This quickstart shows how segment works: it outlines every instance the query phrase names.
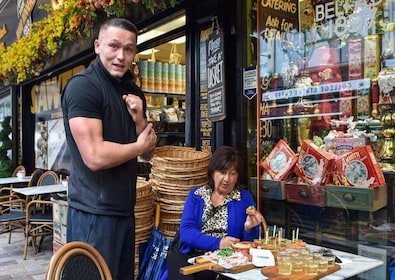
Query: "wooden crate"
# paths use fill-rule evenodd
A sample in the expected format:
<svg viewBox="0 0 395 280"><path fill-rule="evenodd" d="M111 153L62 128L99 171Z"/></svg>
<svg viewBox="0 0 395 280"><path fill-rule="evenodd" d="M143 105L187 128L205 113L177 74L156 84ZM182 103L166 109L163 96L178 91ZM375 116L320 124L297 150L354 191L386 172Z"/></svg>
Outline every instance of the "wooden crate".
<svg viewBox="0 0 395 280"><path fill-rule="evenodd" d="M284 185L285 185L284 181L273 180L265 179L261 179L260 182L260 189L261 197L264 198L279 200L285 200L285 192ZM251 185L252 189L257 189L257 178L255 177L251 177Z"/></svg>
<svg viewBox="0 0 395 280"><path fill-rule="evenodd" d="M326 186L327 196L327 206L339 208L343 208L364 211L368 211L372 212L377 210L387 205L387 197L388 195L387 188L388 190L387 183L376 188L362 188L339 186Z"/></svg>
<svg viewBox="0 0 395 280"><path fill-rule="evenodd" d="M304 184L297 183L294 181L285 182L285 194L287 201L295 203L310 205L324 207L326 206L326 199L325 186L316 186Z"/></svg>

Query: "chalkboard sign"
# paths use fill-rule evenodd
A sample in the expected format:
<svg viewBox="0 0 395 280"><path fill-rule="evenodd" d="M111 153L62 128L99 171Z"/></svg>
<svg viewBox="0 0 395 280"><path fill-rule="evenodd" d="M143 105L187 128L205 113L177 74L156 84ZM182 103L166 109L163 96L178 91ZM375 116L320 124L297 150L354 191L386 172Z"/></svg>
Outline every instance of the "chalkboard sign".
<svg viewBox="0 0 395 280"><path fill-rule="evenodd" d="M225 119L226 115L225 109L226 107L225 99L224 80L224 72L223 41L223 34L219 30L215 30L208 36L206 49L207 53L206 60L207 58L207 71L208 93L208 118L212 121L219 121Z"/></svg>

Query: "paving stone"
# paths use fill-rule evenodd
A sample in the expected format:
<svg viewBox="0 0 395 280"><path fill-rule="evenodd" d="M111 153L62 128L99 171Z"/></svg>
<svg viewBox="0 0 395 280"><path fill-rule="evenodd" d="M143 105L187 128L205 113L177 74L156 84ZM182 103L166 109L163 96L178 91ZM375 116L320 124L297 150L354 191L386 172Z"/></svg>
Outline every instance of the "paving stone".
<svg viewBox="0 0 395 280"><path fill-rule="evenodd" d="M46 271L53 253L52 248L52 237L46 237L43 241L40 252L34 255L33 248L29 246L26 260L23 260L24 240L24 234L18 232L12 234L11 244L8 244L8 234L4 234L0 235L0 280L11 280L15 279L22 280L40 280L44 279Z"/></svg>

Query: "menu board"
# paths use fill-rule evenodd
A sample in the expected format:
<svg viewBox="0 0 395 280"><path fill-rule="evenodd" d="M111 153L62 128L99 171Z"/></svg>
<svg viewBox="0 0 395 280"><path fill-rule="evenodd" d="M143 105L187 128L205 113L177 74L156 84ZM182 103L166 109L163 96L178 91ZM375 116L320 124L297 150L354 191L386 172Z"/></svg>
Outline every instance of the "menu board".
<svg viewBox="0 0 395 280"><path fill-rule="evenodd" d="M224 61L223 38L223 34L219 30L215 30L208 36L206 49L207 51L207 71L208 93L208 118L212 121L219 121L225 119L226 115L224 79Z"/></svg>

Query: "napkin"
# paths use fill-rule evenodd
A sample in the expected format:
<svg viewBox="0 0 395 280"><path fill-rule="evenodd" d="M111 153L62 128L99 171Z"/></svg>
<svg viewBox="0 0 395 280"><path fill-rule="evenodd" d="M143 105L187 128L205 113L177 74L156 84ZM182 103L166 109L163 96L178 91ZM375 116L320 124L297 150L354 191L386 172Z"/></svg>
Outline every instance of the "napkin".
<svg viewBox="0 0 395 280"><path fill-rule="evenodd" d="M270 266L274 266L275 264L274 256L270 250L260 249L254 248L250 248L250 253L252 257L252 263L257 267Z"/></svg>

